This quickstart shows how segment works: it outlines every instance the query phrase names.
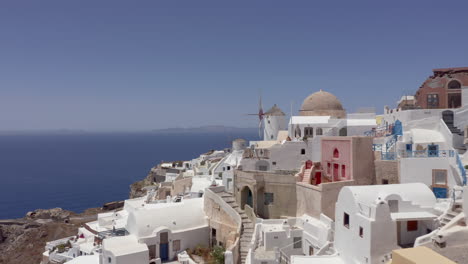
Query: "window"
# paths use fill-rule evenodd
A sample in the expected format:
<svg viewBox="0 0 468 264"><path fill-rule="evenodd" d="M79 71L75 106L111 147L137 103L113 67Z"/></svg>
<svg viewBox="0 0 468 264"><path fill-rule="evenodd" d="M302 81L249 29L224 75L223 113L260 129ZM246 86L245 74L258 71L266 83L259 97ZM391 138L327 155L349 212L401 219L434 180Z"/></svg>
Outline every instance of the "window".
<svg viewBox="0 0 468 264"><path fill-rule="evenodd" d="M388 184L389 184L389 180L387 179L382 179L382 184L385 184L383 185Z"/></svg>
<svg viewBox="0 0 468 264"><path fill-rule="evenodd" d="M274 161L273 160L272 165L276 165L276 162Z"/></svg>
<svg viewBox="0 0 468 264"><path fill-rule="evenodd" d="M363 232L363 227L359 227L359 235L362 239L363 235L364 231Z"/></svg>
<svg viewBox="0 0 468 264"><path fill-rule="evenodd" d="M271 139L273 139L273 135L271 135Z"/></svg>
<svg viewBox="0 0 468 264"><path fill-rule="evenodd" d="M346 167L343 163L342 168L341 177L344 178L346 178Z"/></svg>
<svg viewBox="0 0 468 264"><path fill-rule="evenodd" d="M449 93L448 96L448 107L451 108L457 108L461 107L461 93Z"/></svg>
<svg viewBox="0 0 468 264"><path fill-rule="evenodd" d="M311 127L307 127L305 128L304 129L304 136L309 137L313 137L313 128Z"/></svg>
<svg viewBox="0 0 468 264"><path fill-rule="evenodd" d="M173 251L176 252L180 251L180 245L181 243L180 242L182 241L178 240L174 240L173 243Z"/></svg>
<svg viewBox="0 0 468 264"><path fill-rule="evenodd" d="M225 169L227 168L223 167L223 171L227 170Z"/></svg>
<svg viewBox="0 0 468 264"><path fill-rule="evenodd" d="M259 165L259 171L267 171L268 170L268 166L264 165Z"/></svg>
<svg viewBox="0 0 468 264"><path fill-rule="evenodd" d="M323 131L322 128L316 128L316 135L323 135Z"/></svg>
<svg viewBox="0 0 468 264"><path fill-rule="evenodd" d="M418 229L418 221L408 221L407 224L407 229L408 233L410 231L417 231Z"/></svg>
<svg viewBox="0 0 468 264"><path fill-rule="evenodd" d="M453 80L449 82L447 86L448 89L461 89L461 85L460 82L457 81L457 80Z"/></svg>
<svg viewBox="0 0 468 264"><path fill-rule="evenodd" d="M343 225L347 228L349 229L349 225L350 221L349 216L347 213L344 213Z"/></svg>
<svg viewBox="0 0 468 264"><path fill-rule="evenodd" d="M108 257L108 263L111 263L111 257Z"/></svg>
<svg viewBox="0 0 468 264"><path fill-rule="evenodd" d="M433 185L447 185L447 170L443 170L433 169Z"/></svg>
<svg viewBox="0 0 468 264"><path fill-rule="evenodd" d="M301 155L305 155L305 149L301 149Z"/></svg>
<svg viewBox="0 0 468 264"><path fill-rule="evenodd" d="M335 159L339 158L339 152L337 148L335 148L333 152L333 158L337 158Z"/></svg>
<svg viewBox="0 0 468 264"><path fill-rule="evenodd" d="M264 205L268 205L273 204L274 200L274 195L273 193L269 193L265 192L264 195Z"/></svg>
<svg viewBox="0 0 468 264"><path fill-rule="evenodd" d="M327 173L330 174L331 172L331 163L328 162L327 165Z"/></svg>
<svg viewBox="0 0 468 264"><path fill-rule="evenodd" d="M430 108L438 108L439 106L439 99L438 94L428 94L427 97L427 107Z"/></svg>
<svg viewBox="0 0 468 264"><path fill-rule="evenodd" d="M302 237L294 237L293 240L293 248L297 249L298 248L302 248Z"/></svg>
<svg viewBox="0 0 468 264"><path fill-rule="evenodd" d="M227 166L227 170L230 170L231 169L230 166Z"/></svg>

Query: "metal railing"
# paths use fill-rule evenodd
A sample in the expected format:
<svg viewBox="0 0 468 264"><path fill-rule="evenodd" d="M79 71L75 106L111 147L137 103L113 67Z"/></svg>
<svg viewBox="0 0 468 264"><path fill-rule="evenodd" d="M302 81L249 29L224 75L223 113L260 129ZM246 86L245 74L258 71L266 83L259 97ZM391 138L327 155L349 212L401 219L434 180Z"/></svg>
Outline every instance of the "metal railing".
<svg viewBox="0 0 468 264"><path fill-rule="evenodd" d="M129 234L129 232L124 228L116 228L118 229L113 228L115 229L99 232L98 232L97 236L103 239L109 237L121 236L125 236Z"/></svg>
<svg viewBox="0 0 468 264"><path fill-rule="evenodd" d="M392 135L389 140L385 143L386 147L386 151L390 150L395 144L397 141L398 135L394 134L396 135Z"/></svg>
<svg viewBox="0 0 468 264"><path fill-rule="evenodd" d="M465 168L458 153L456 154L457 164L461 173L463 184L464 185L468 184L467 183L466 169Z"/></svg>
<svg viewBox="0 0 468 264"><path fill-rule="evenodd" d="M421 150L411 151L401 150L397 152L385 152L379 149L377 145L374 149L377 149L374 151L381 151L381 160L395 160L398 158L430 158L447 157L451 158L456 156L456 152L453 150ZM462 175L464 182L464 186L466 183L466 171L461 163L461 159L459 162L459 157L457 157L457 163Z"/></svg>
<svg viewBox="0 0 468 264"><path fill-rule="evenodd" d="M455 151L453 150L416 150L414 151L400 150L398 154L399 154L399 157L404 158L416 158L445 157L455 157Z"/></svg>
<svg viewBox="0 0 468 264"><path fill-rule="evenodd" d="M397 153L395 152L382 152L381 155L381 159L384 160L396 160L397 156Z"/></svg>

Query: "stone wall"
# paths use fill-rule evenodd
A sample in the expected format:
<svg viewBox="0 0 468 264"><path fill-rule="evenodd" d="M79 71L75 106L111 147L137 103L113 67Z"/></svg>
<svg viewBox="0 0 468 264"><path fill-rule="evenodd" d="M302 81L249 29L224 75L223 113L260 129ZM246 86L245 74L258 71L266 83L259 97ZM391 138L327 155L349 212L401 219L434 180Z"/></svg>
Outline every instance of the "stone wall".
<svg viewBox="0 0 468 264"><path fill-rule="evenodd" d="M356 185L370 185L375 184L375 170L373 146L373 137L352 137L352 159L353 179L356 181Z"/></svg>
<svg viewBox="0 0 468 264"><path fill-rule="evenodd" d="M347 186L355 185L355 181L342 181L338 182L323 183L317 186L299 182L296 184L297 200L297 216L299 217L303 215L303 214L307 214L317 218L319 218L321 213L325 215L334 220L335 216L335 205L338 198L338 195L342 187Z"/></svg>
<svg viewBox="0 0 468 264"><path fill-rule="evenodd" d="M240 216L236 212L233 216L232 208L224 202L221 198L211 191L212 190L207 189L204 196L204 209L205 213L209 220L209 224L211 229L216 229L216 240L222 243L226 249L232 248L236 244L238 236L240 232L240 228L241 220Z"/></svg>
<svg viewBox="0 0 468 264"><path fill-rule="evenodd" d="M305 214L318 218L321 212L321 200L322 190L320 186L317 186L300 182L296 183L297 205L297 216L299 217Z"/></svg>
<svg viewBox="0 0 468 264"><path fill-rule="evenodd" d="M376 179L376 184L383 184L385 179L386 180L388 184L399 184L400 182L399 167L398 161L376 160L373 162L375 163Z"/></svg>
<svg viewBox="0 0 468 264"><path fill-rule="evenodd" d="M251 191L252 195L251 202L252 202L251 206L256 214L264 219L281 218L292 216L296 216L296 183L294 175L294 172L282 172L242 171L236 170L234 175L234 191L237 203L243 208L246 203L246 196L249 190ZM269 202L265 200L265 197L274 200Z"/></svg>
<svg viewBox="0 0 468 264"><path fill-rule="evenodd" d="M172 185L171 194L173 196L185 193L187 187L188 188L190 189L192 185L192 177L186 177L188 178L184 178L174 181Z"/></svg>

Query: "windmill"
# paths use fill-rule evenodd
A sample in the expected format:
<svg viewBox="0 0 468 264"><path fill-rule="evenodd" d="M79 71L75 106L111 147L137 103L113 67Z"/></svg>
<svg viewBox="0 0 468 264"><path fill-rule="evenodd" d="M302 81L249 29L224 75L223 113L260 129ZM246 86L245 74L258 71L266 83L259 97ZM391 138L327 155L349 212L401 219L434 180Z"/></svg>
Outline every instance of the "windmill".
<svg viewBox="0 0 468 264"><path fill-rule="evenodd" d="M259 108L258 113L254 114L245 114L247 115L258 116L259 122L259 126L258 124L259 130L259 138L261 138L261 134L264 128L263 125L264 111L263 113L262 100L261 95L260 93L259 100Z"/></svg>

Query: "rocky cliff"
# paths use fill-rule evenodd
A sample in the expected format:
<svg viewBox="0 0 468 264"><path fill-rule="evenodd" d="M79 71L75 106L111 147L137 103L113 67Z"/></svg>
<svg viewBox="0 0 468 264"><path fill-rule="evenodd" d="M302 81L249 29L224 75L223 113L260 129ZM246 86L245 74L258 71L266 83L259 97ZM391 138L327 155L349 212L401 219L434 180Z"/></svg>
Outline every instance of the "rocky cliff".
<svg viewBox="0 0 468 264"><path fill-rule="evenodd" d="M28 213L24 218L16 219L0 220L0 264L9 264L40 263L46 242L69 236L75 235L79 227L84 223L95 220L98 213L103 211L99 208L89 209L81 214L76 214L70 211L63 210L59 208L44 210L40 209Z"/></svg>
<svg viewBox="0 0 468 264"><path fill-rule="evenodd" d="M161 171L161 169L157 167L153 167L145 178L130 185L130 191L129 198L131 199L141 197L145 195L147 191L144 187L154 186L158 184L158 179L165 179L165 176L161 176L166 174L164 173L166 172Z"/></svg>

